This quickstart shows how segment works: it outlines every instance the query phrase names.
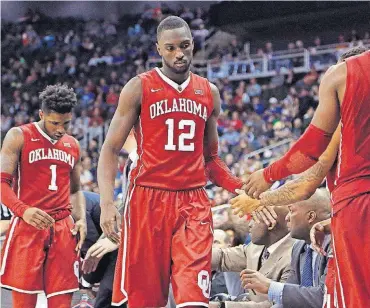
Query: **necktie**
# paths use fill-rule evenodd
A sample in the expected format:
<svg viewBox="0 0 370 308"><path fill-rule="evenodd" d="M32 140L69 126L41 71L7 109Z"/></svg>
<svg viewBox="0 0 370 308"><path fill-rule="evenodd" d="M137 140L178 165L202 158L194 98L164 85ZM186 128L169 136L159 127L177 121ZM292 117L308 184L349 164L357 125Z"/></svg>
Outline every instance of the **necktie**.
<svg viewBox="0 0 370 308"><path fill-rule="evenodd" d="M270 254L267 249L268 248L265 248L262 255L261 262L261 266L266 262L270 255Z"/></svg>
<svg viewBox="0 0 370 308"><path fill-rule="evenodd" d="M314 286L313 285L313 280L312 261L312 254L313 250L307 244L306 249L306 255L302 273L301 282L301 286L308 287Z"/></svg>

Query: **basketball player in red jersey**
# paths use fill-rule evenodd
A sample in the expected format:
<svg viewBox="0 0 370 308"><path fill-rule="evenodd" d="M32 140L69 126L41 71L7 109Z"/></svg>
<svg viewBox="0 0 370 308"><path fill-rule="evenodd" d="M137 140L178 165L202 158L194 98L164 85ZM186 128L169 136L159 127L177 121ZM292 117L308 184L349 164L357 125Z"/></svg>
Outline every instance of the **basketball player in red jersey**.
<svg viewBox="0 0 370 308"><path fill-rule="evenodd" d="M72 89L59 85L48 86L40 95L41 104L40 121L12 128L6 135L1 152L1 202L13 211L14 215L3 246L1 265L1 286L12 290L13 308L35 308L38 293L45 292L48 300L48 307L71 308L72 293L78 289L79 268L78 255L86 234L86 225L84 199L80 189L80 151L78 142L66 133L72 118L72 109L76 103L76 96ZM17 183L14 184L16 193L13 188L13 174L17 174ZM71 216L72 208L69 195L72 194L73 213L76 223ZM78 232L80 240L75 239Z"/></svg>
<svg viewBox="0 0 370 308"><path fill-rule="evenodd" d="M193 41L189 27L184 20L178 17L170 16L163 20L157 28L157 49L162 58L163 67L154 69L131 79L121 92L118 108L113 118L104 144L102 148L98 168L98 180L101 196L101 225L104 232L109 238L121 242L118 257L113 292L113 305L117 306L127 301L130 307L158 307L165 306L168 296L170 278L177 307L208 307L210 289L212 234L211 205L204 189L207 176L216 184L232 192L244 185L240 180L232 176L226 166L218 157L217 117L220 111L220 99L218 89L205 79L190 72L193 49ZM138 146L137 151L139 158L136 166L131 173L131 184L128 201L123 215L122 232L120 239L115 227L120 224L119 215L113 204L113 194L114 182L117 166L117 156L133 125Z"/></svg>
<svg viewBox="0 0 370 308"><path fill-rule="evenodd" d="M341 137L335 186L332 193L333 210L332 227L332 240L336 263L337 294L338 298L337 307L367 307L370 296L370 282L367 278L370 268L369 259L365 257L370 249L370 230L368 226L370 222L370 149L368 145L370 140L370 116L368 110L370 103L370 50L358 56L352 57L328 70L321 82L319 96L320 102L309 129L304 134L284 157L267 168L253 175L247 182L247 191L249 195L257 196L269 186L271 181L285 176L293 169L297 170L297 165L301 165L300 169L305 169L314 163L315 158L321 154L322 146L326 146L328 138L340 119Z"/></svg>

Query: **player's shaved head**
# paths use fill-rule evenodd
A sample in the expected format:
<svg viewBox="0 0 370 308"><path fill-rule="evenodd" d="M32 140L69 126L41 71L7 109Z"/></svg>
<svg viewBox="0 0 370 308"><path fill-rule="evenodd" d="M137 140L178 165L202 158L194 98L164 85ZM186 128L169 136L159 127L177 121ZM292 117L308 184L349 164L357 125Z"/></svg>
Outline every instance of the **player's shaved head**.
<svg viewBox="0 0 370 308"><path fill-rule="evenodd" d="M348 58L354 56L359 55L369 50L367 48L363 46L357 46L348 50L341 55L338 62L342 62L346 60Z"/></svg>
<svg viewBox="0 0 370 308"><path fill-rule="evenodd" d="M189 32L191 38L191 31L188 24L187 25L186 21L179 17L175 16L168 16L168 17L161 21L157 28L157 41L159 41L162 33L166 30L171 30L181 28L183 27L186 28Z"/></svg>

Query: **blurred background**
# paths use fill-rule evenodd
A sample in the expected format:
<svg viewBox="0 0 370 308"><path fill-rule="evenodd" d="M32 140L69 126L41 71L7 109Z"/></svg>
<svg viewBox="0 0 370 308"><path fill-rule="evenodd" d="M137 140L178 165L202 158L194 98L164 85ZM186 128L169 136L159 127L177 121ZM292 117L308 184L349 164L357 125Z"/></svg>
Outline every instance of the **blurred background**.
<svg viewBox="0 0 370 308"><path fill-rule="evenodd" d="M1 138L12 127L38 120L39 99L38 94L47 84L64 83L74 88L79 100L69 132L81 142L83 171L81 178L83 190L98 192L96 174L99 151L118 101L120 91L130 78L156 66L160 66L161 61L155 49L156 38L155 34L158 23L168 15L177 15L186 20L191 27L195 43L195 52L192 71L207 78L219 88L222 100L222 111L218 123L220 146L220 155L235 175L244 178L280 157L303 132L310 122L318 102L318 90L321 78L328 67L336 63L340 55L349 48L361 45L370 47L370 5L368 1L360 2L352 1L334 2L318 1L310 2L188 1L184 2L166 1L116 1L112 2L68 1L1 1ZM215 223L218 228L228 229L232 225L241 242L245 241L248 232L232 216L226 207L215 208ZM209 183L206 188L214 206L224 205L232 196L226 191L215 187ZM118 204L122 197L122 173L128 154L122 150L117 173L115 194ZM278 182L273 186L277 187L284 182Z"/></svg>

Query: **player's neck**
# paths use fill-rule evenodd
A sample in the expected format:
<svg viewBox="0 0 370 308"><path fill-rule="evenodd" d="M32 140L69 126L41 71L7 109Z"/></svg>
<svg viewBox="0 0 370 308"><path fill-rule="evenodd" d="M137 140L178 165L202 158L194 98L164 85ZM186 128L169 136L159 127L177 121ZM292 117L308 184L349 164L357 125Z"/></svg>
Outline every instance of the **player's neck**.
<svg viewBox="0 0 370 308"><path fill-rule="evenodd" d="M182 84L189 76L190 74L190 70L182 74L177 74L173 72L164 65L162 66L164 67L160 68L160 69L163 74L170 79L178 84Z"/></svg>
<svg viewBox="0 0 370 308"><path fill-rule="evenodd" d="M45 121L41 120L37 122L36 121L36 125L38 125L41 130L48 136L53 140L54 140L47 132L45 128L44 122Z"/></svg>

